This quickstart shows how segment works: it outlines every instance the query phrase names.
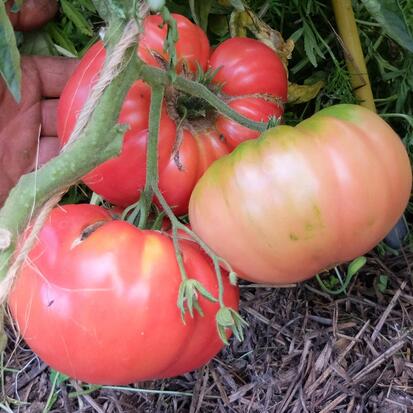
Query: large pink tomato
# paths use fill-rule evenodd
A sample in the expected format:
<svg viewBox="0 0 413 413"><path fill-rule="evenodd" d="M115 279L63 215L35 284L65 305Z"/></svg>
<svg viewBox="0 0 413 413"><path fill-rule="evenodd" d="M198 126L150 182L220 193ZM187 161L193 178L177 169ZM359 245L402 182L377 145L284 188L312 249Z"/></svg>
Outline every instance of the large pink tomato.
<svg viewBox="0 0 413 413"><path fill-rule="evenodd" d="M193 78L198 66L205 70L218 70L213 82L220 85L223 96L234 110L253 120L266 122L270 116L280 117L283 112L283 103L287 97L287 79L285 70L277 54L257 40L245 38L235 38L222 42L209 57L209 42L202 30L183 16L174 15L178 25L179 39L176 47L178 58L178 69L183 76ZM191 99L170 88L165 98L159 141L159 165L160 189L177 215L186 213L191 192L199 178L213 161L228 153L241 141L258 137L258 133L248 129L218 114L199 100ZM138 79L130 89L121 111L119 121L130 126L124 137L124 144L120 156L103 164L84 177L84 182L93 190L112 203L124 207L138 200L140 190L144 187L146 172L146 147L149 109L151 93L149 86ZM62 93L58 109L58 134L63 145L68 140L73 130L78 116L102 67L105 57L103 45L99 42L88 51ZM163 67L168 57L162 49L167 27L159 28L162 21L160 16L149 16L145 21L145 31L139 46L138 55L148 64ZM185 112L187 117L182 121Z"/></svg>
<svg viewBox="0 0 413 413"><path fill-rule="evenodd" d="M324 269L352 259L368 251L383 239L400 217L409 199L412 180L411 166L405 148L397 135L379 116L364 108L354 105L337 105L323 110L294 127L282 126L266 131L259 139L242 143L234 152L216 161L201 178L193 191L189 208L189 216L193 230L219 255L226 259L241 277L257 282L286 283L301 281Z"/></svg>
<svg viewBox="0 0 413 413"><path fill-rule="evenodd" d="M196 369L209 361L224 346L216 331L215 318L219 306L199 296L199 302L204 314L203 318L196 312L193 319L187 314L183 324L177 304L178 292L181 280L171 237L158 231L141 230L124 221L114 221L104 208L90 205L67 205L53 210L17 279L9 298L10 309L23 337L32 349L50 366L72 377L96 384L125 384L143 380L175 376ZM188 277L199 281L217 298L218 288L215 273L211 262L192 241L181 239L180 244ZM238 290L224 277L225 305L238 309Z"/></svg>

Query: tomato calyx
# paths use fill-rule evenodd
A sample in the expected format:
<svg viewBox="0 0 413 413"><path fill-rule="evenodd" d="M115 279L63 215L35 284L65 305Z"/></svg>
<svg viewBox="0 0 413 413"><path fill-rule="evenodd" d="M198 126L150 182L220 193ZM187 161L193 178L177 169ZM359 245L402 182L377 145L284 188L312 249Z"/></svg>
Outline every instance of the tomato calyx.
<svg viewBox="0 0 413 413"><path fill-rule="evenodd" d="M222 306L216 315L216 321L219 335L221 339L225 344L229 344L226 333L227 329L231 329L238 340L241 341L244 339L243 328L248 326L248 323L242 318L238 312L227 306Z"/></svg>
<svg viewBox="0 0 413 413"><path fill-rule="evenodd" d="M192 319L194 316L194 309L202 316L204 315L203 311L199 304L198 297L199 294L205 298L212 302L218 302L218 299L213 296L198 280L194 279L187 279L182 281L179 288L178 299L178 308L180 309L182 322L185 324L185 314L187 309Z"/></svg>
<svg viewBox="0 0 413 413"><path fill-rule="evenodd" d="M201 98L184 94L178 96L176 103L176 109L181 119L186 119L190 121L207 118L209 113L213 110L211 106Z"/></svg>

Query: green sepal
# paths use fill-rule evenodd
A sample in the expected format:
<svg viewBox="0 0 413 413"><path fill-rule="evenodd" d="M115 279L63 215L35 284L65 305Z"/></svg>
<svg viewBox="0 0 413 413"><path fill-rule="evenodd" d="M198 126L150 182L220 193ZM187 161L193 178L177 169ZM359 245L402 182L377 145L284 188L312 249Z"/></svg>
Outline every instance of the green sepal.
<svg viewBox="0 0 413 413"><path fill-rule="evenodd" d="M178 297L178 307L180 310L182 319L184 320L185 311L185 307L187 308L192 319L194 316L194 308L202 317L204 314L199 304L198 297L198 293L202 296L212 302L216 302L218 301L198 280L192 279L187 279L182 281L179 288Z"/></svg>
<svg viewBox="0 0 413 413"><path fill-rule="evenodd" d="M236 286L238 283L238 278L237 274L233 271L232 270L229 274L229 280L231 284L231 285Z"/></svg>
<svg viewBox="0 0 413 413"><path fill-rule="evenodd" d="M226 335L226 329L230 329L233 333L236 338L241 342L244 338L243 328L249 325L240 315L237 311L231 308L225 306L220 308L216 315L216 322L218 334L224 344L229 344Z"/></svg>

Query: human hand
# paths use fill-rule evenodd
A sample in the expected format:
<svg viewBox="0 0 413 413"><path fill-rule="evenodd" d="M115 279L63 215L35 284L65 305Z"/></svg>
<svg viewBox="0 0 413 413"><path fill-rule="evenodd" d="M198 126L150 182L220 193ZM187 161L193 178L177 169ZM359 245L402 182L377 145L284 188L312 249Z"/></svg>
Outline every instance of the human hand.
<svg viewBox="0 0 413 413"><path fill-rule="evenodd" d="M59 150L59 145L56 132L56 111L58 98L67 80L77 65L77 60L60 57L22 57L22 99L18 105L8 90L4 81L0 77L0 207L4 202L10 190L17 182L21 175L31 171L57 154ZM53 17L57 9L57 0L26 0L19 13L8 13L15 28L19 30L28 30L39 27ZM9 11L14 1L9 1L5 4Z"/></svg>
<svg viewBox="0 0 413 413"><path fill-rule="evenodd" d="M17 182L21 175L34 169L36 163L42 164L58 153L59 147L56 131L56 113L58 98L67 80L72 73L77 64L77 60L60 57L22 57L22 99L18 105L8 90L4 81L0 79L0 205L2 205L7 196L9 191Z"/></svg>
<svg viewBox="0 0 413 413"><path fill-rule="evenodd" d="M54 17L58 8L57 0L25 0L21 8L17 14L10 11L14 3L14 0L8 0L5 5L10 20L14 28L19 31L29 31L34 30L42 26Z"/></svg>

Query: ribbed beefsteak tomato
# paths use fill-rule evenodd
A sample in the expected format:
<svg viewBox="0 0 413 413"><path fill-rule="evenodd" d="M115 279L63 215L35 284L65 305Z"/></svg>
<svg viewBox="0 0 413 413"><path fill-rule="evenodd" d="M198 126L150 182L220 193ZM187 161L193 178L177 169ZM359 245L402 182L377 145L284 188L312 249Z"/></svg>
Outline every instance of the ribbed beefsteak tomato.
<svg viewBox="0 0 413 413"><path fill-rule="evenodd" d="M259 139L242 143L233 153L218 160L207 170L194 189L189 206L190 222L194 231L219 255L228 260L240 277L257 282L284 283L301 281L312 276L321 270L352 259L370 250L389 232L404 210L410 195L412 179L411 167L407 153L398 136L379 116L364 108L354 105L338 105L324 109L295 127L281 126L266 131Z"/></svg>
<svg viewBox="0 0 413 413"><path fill-rule="evenodd" d="M23 337L32 349L50 366L72 377L96 384L125 384L142 380L175 376L196 369L209 361L223 346L216 330L215 317L219 306L199 296L199 302L205 316L195 313L194 318L186 315L186 325L182 322L177 300L181 279L171 238L167 234L149 230L141 230L124 221L114 221L105 209L92 205L67 205L53 210L17 279L9 297L10 308ZM195 243L182 238L180 244L188 277L199 280L216 298L219 292L212 264ZM238 309L238 289L229 283L228 277L224 277L225 305Z"/></svg>
<svg viewBox="0 0 413 413"><path fill-rule="evenodd" d="M211 54L208 40L204 32L185 17L174 14L178 27L179 39L176 46L178 58L178 69L184 77L194 78L197 67L218 71L213 83L222 85L221 91L233 109L253 120L266 122L270 116L280 117L284 111L282 105L287 97L287 79L285 70L277 54L259 41L246 38L233 38L222 43ZM198 179L214 160L228 153L241 141L257 137L258 133L250 130L218 114L202 102L178 94L173 88L169 88L165 100L159 142L159 188L177 215L186 213L191 192ZM130 89L121 111L119 121L129 125L120 156L103 164L84 177L84 182L93 190L114 204L124 207L138 200L140 191L144 187L146 162L145 157L151 89L142 81L137 81ZM62 145L69 139L77 118L104 63L105 51L100 41L88 51L62 93L59 104L57 122L58 132ZM161 66L162 59L167 57L162 49L167 27L160 28L162 17L153 15L146 18L144 26L144 34L139 46L138 55L150 65ZM188 114L183 123L181 119L186 110ZM177 124L182 125L178 131Z"/></svg>

